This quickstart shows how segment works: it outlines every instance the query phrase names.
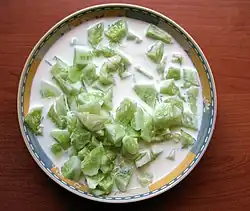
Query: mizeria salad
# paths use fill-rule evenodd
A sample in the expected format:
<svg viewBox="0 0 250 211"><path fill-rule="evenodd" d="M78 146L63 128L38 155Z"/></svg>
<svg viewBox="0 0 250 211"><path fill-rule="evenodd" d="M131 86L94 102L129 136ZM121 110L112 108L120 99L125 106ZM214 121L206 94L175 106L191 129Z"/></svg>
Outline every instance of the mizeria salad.
<svg viewBox="0 0 250 211"><path fill-rule="evenodd" d="M114 190L126 192L132 177L136 177L137 182L143 187L147 187L155 180L154 173L148 170L148 165L153 165L164 153L165 148L156 148L152 147L163 143L170 142L174 145L180 145L182 149L187 150L194 144L200 124L202 107L200 81L196 70L186 53L172 37L164 31L154 25L127 18L106 18L82 24L78 27L85 27L81 36L86 37L86 42L81 42L79 37L72 37L65 45L72 49L71 56L71 64L60 57L64 49L57 49L57 55L50 61L51 67L43 61L47 65L49 78L45 79L41 75L35 79L40 84L33 84L32 93L39 101L31 99L31 107L25 118L25 124L33 134L39 137L45 137L44 130L48 131L46 139L51 141L48 147L54 159L59 159L66 156L60 168L63 177L78 182L87 184L89 191L95 195L108 195ZM175 162L175 151L172 151L164 156L164 162ZM50 122L51 126L44 122Z"/></svg>

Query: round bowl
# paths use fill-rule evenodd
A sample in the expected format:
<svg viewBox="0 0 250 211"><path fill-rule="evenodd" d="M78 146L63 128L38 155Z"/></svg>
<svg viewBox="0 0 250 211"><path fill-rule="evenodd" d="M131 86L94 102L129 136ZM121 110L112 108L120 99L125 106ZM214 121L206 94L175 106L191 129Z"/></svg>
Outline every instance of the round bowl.
<svg viewBox="0 0 250 211"><path fill-rule="evenodd" d="M46 174L59 185L75 194L85 198L101 202L116 203L123 203L139 201L156 196L172 188L187 176L197 164L206 150L211 138L215 126L217 105L216 104L216 90L211 69L206 58L198 45L190 35L181 27L176 23L164 15L150 9L140 6L125 4L104 4L83 9L68 16L55 25L40 39L31 52L26 62L22 72L19 85L17 102L18 118L21 132L25 143L30 153L35 161ZM95 196L89 193L86 186L64 178L60 174L59 169L55 166L50 158L46 154L38 142L36 137L28 131L24 123L24 117L27 113L29 108L32 82L38 67L48 49L63 35L83 22L102 17L123 17L123 16L144 21L149 23L154 24L168 32L182 47L186 52L192 61L198 71L202 87L203 101L203 113L201 125L196 142L186 156L178 166L162 178L152 184L147 188L137 190L130 194L126 194L122 196Z"/></svg>

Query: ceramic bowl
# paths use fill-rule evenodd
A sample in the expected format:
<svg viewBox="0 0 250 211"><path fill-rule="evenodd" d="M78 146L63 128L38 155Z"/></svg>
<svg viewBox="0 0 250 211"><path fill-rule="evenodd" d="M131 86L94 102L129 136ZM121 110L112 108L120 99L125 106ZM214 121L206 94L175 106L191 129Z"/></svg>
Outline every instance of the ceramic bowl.
<svg viewBox="0 0 250 211"><path fill-rule="evenodd" d="M138 201L150 198L158 195L172 188L187 176L197 164L206 150L210 141L214 128L216 117L216 90L211 69L206 58L198 45L186 31L176 23L164 15L150 9L140 6L125 4L107 4L103 5L99 5L83 9L72 14L60 21L49 30L38 42L33 49L28 58L23 69L20 80L17 100L18 118L22 135L25 143L30 153L36 162L47 175L58 184L69 191L82 197L101 202L118 203L124 203ZM64 178L61 176L58 168L49 157L38 142L37 137L30 133L24 124L24 117L29 108L32 83L37 70L47 51L61 36L85 22L91 20L100 18L102 17L127 17L154 24L168 32L182 47L186 52L192 61L198 71L202 87L203 101L203 107L204 107L201 125L196 142L183 160L173 169L158 181L156 181L147 188L139 188L124 194L112 194L108 196L94 196L88 192L86 185L80 184Z"/></svg>

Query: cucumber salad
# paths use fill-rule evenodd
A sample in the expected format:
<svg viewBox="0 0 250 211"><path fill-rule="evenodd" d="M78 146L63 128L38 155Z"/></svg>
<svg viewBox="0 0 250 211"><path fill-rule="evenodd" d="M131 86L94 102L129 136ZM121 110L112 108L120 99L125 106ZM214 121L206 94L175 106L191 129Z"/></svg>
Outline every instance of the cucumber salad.
<svg viewBox="0 0 250 211"><path fill-rule="evenodd" d="M31 96L31 106L25 117L25 123L30 132L37 136L40 144L50 152L53 160L63 160L60 166L62 177L88 185L88 192L97 195L107 195L114 191L126 192L133 176L141 187L147 187L156 179L154 173L148 168L161 158L166 163L176 162L176 150L179 145L179 151L188 152L196 140L200 124L202 110L200 81L197 71L184 51L174 39L167 33L154 25L127 18L114 18L108 21L104 19L97 20L93 23L82 23L85 27L81 35L83 39L78 34L62 44L57 48L57 54L52 55L55 51L43 60L40 66L43 70L36 74L32 87ZM70 56L65 59L65 50L59 48L66 44ZM171 143L171 147L160 147L165 143Z"/></svg>

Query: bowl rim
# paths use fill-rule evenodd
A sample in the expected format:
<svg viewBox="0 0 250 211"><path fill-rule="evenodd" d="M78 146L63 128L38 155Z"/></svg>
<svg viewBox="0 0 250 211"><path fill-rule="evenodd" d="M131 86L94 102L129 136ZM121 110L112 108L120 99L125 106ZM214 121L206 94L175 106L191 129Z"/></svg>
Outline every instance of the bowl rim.
<svg viewBox="0 0 250 211"><path fill-rule="evenodd" d="M20 76L18 88L17 103L17 116L22 137L29 152L35 161L42 170L56 183L62 187L75 194L82 197L95 201L109 203L127 203L145 200L156 196L171 189L183 180L186 176L190 174L194 168L199 162L203 156L211 140L214 130L216 122L217 114L217 96L216 87L212 71L208 62L208 61L200 47L197 43L185 29L174 21L165 15L152 9L142 6L134 4L118 3L108 3L106 4L100 4L87 7L76 11L70 14L59 21L50 28L38 41L32 49L29 55L26 60ZM21 91L23 83L24 74L29 62L37 48L40 44L42 40L62 23L67 20L76 15L87 11L99 8L104 8L107 7L129 7L135 9L139 9L144 10L161 18L166 20L172 24L176 27L182 30L182 31L191 41L195 46L199 52L207 66L207 68L210 74L210 79L212 83L213 89L214 106L213 104L214 111L213 118L213 123L211 129L207 142L194 163L181 177L171 184L169 184L168 188L162 189L154 193L146 195L142 197L134 198L127 200L123 200L121 196L121 200L116 200L101 198L94 197L91 195L86 194L82 194L78 191L73 189L62 183L50 174L34 154L30 147L30 146L26 139L26 135L21 128L23 124L21 117L21 112L19 108L19 105L21 97Z"/></svg>

